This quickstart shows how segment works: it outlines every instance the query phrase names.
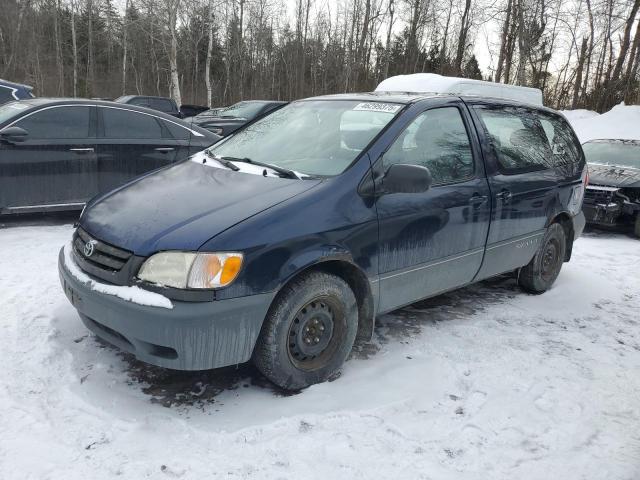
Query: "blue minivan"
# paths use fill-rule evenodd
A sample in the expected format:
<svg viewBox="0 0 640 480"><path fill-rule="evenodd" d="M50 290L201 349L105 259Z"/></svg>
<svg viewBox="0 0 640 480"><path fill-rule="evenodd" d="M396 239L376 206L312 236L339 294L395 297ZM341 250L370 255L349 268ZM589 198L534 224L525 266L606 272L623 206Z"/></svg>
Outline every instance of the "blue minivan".
<svg viewBox="0 0 640 480"><path fill-rule="evenodd" d="M180 370L210 369L252 361L267 378L285 389L299 389L327 379L341 368L355 341L371 339L376 316L429 297L506 272L513 272L524 291L541 294L552 286L585 224L581 209L587 172L581 146L567 121L554 110L505 100L456 95L367 93L325 96L296 101L249 125L186 161L152 172L88 203L80 218L72 241L59 252L59 272L64 291L87 327L98 336L148 363Z"/></svg>

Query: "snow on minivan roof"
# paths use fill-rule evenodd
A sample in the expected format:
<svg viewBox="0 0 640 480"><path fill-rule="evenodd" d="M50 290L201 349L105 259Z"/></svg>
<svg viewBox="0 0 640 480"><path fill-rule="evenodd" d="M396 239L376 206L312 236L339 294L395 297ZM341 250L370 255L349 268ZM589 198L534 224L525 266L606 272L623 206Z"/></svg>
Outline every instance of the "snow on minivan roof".
<svg viewBox="0 0 640 480"><path fill-rule="evenodd" d="M461 95L474 95L513 100L539 106L543 106L543 98L541 89L496 83L485 81L454 77L449 77L431 73L418 73L414 74L394 76L384 80L376 87L376 92L405 92L428 93L445 93Z"/></svg>

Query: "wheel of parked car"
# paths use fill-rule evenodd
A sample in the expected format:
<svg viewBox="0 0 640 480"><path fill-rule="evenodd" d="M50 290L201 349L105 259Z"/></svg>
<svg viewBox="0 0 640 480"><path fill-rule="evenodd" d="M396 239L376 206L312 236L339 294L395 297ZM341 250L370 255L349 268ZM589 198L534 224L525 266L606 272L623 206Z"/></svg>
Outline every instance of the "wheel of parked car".
<svg viewBox="0 0 640 480"><path fill-rule="evenodd" d="M340 278L323 272L312 272L297 278L282 290L272 305L263 325L260 338L254 352L253 361L260 371L273 382L283 388L292 390L299 389L324 381L337 371L346 359L352 348L357 333L357 304L354 294L346 282Z"/></svg>
<svg viewBox="0 0 640 480"><path fill-rule="evenodd" d="M640 238L640 214L639 212L636 216L634 227L634 232L635 236Z"/></svg>
<svg viewBox="0 0 640 480"><path fill-rule="evenodd" d="M518 283L525 290L531 293L542 293L550 288L558 276L565 258L566 246L566 236L563 228L559 223L554 223L549 226L545 235L534 257L529 264L521 268L518 277Z"/></svg>

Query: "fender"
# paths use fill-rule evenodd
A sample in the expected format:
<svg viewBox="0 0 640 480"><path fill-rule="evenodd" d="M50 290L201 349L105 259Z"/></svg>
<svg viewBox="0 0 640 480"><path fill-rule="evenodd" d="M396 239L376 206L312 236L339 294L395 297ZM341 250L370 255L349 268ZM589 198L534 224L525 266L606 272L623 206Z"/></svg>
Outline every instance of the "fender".
<svg viewBox="0 0 640 480"><path fill-rule="evenodd" d="M279 287L278 291L291 280L305 271L314 268L321 268L341 277L346 281L354 292L358 303L358 327L357 342L367 342L371 340L374 332L376 311L379 295L377 282L373 283L362 268L356 263L348 250L338 245L318 245L301 252L283 265L279 277L285 279Z"/></svg>
<svg viewBox="0 0 640 480"><path fill-rule="evenodd" d="M335 261L340 261L348 263L358 270L363 270L355 263L351 254L348 250L343 247L335 245L317 245L308 249L298 252L286 262L281 267L278 278L282 279L280 284L278 290L301 272L313 266L324 262Z"/></svg>

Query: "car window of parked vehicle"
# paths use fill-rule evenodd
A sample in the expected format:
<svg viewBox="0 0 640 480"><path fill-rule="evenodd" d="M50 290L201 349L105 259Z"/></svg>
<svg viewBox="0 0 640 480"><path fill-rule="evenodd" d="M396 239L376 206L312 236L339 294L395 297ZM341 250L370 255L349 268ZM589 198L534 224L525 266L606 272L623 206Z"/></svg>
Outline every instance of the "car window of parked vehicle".
<svg viewBox="0 0 640 480"><path fill-rule="evenodd" d="M536 112L542 126L552 154L551 159L553 167L559 167L573 163L578 163L581 159L579 144L568 123L561 118L541 112Z"/></svg>
<svg viewBox="0 0 640 480"><path fill-rule="evenodd" d="M604 165L613 165L623 167L628 167L640 169L640 141L620 140L615 141L591 141L584 144L583 148L586 159L588 163Z"/></svg>
<svg viewBox="0 0 640 480"><path fill-rule="evenodd" d="M149 107L149 99L145 97L137 97L139 98L134 98L127 102L128 104L138 106Z"/></svg>
<svg viewBox="0 0 640 480"><path fill-rule="evenodd" d="M172 122L167 121L163 121L163 123L171 134L172 138L180 140L186 140L190 139L191 135L191 131L187 129Z"/></svg>
<svg viewBox="0 0 640 480"><path fill-rule="evenodd" d="M206 110L196 115L196 117L201 117L214 116L218 115L218 113L223 109L208 109L210 110Z"/></svg>
<svg viewBox="0 0 640 480"><path fill-rule="evenodd" d="M264 106L264 103L256 102L239 102L224 109L218 114L222 117L241 118L249 120L257 116Z"/></svg>
<svg viewBox="0 0 640 480"><path fill-rule="evenodd" d="M434 185L459 182L473 177L474 173L473 155L468 135L462 118L459 109L455 107L444 107L426 111L420 115L403 131L383 157L385 171L391 164L410 164L424 166L430 170Z"/></svg>
<svg viewBox="0 0 640 480"><path fill-rule="evenodd" d="M13 95L13 90L6 87L0 86L0 104L11 101L15 99Z"/></svg>
<svg viewBox="0 0 640 480"><path fill-rule="evenodd" d="M535 170L547 169L553 166L550 143L538 117L531 110L513 107L487 107L483 106L475 108L484 125L485 130L496 153L501 170L505 173L516 173Z"/></svg>
<svg viewBox="0 0 640 480"><path fill-rule="evenodd" d="M89 137L90 107L86 106L67 106L61 107L46 108L36 112L18 121L15 125L24 129L29 133L29 138L34 139L48 139L85 138Z"/></svg>
<svg viewBox="0 0 640 480"><path fill-rule="evenodd" d="M170 100L158 98L150 98L149 103L150 107L159 111L166 112L175 112L176 110L173 103Z"/></svg>
<svg viewBox="0 0 640 480"><path fill-rule="evenodd" d="M156 118L150 115L140 113L127 110L112 108L101 108L104 128L104 134L106 138L145 139L157 139L162 138L162 130L160 125Z"/></svg>
<svg viewBox="0 0 640 480"><path fill-rule="evenodd" d="M338 175L344 171L402 108L400 104L380 102L366 102L351 100L311 100L292 103L259 120L212 147L211 151L215 155L250 159L275 165L309 175L328 176Z"/></svg>

